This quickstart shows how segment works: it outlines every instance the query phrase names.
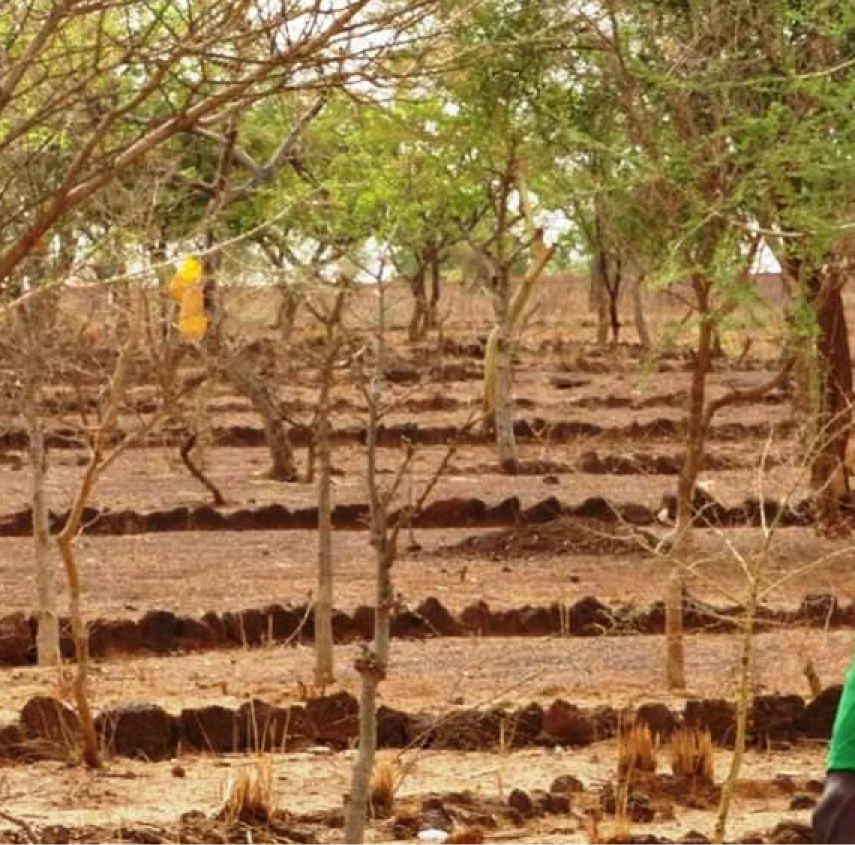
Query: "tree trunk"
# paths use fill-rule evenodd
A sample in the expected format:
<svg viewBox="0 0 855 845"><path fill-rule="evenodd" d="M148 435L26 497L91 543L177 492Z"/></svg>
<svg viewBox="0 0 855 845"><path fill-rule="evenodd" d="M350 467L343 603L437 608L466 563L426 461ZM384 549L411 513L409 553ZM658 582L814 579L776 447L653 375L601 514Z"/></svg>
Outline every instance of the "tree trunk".
<svg viewBox="0 0 855 845"><path fill-rule="evenodd" d="M82 617L80 596L81 592L79 572L73 552L73 533L64 530L57 539L66 571L69 593L69 614L74 645L76 662L73 689L83 743L83 760L90 768L99 768L101 763L97 735L89 702L88 679L89 653L88 627Z"/></svg>
<svg viewBox="0 0 855 845"><path fill-rule="evenodd" d="M440 255L439 251L433 251L430 258L431 286L430 298L427 310L426 319L426 328L429 330L436 329L438 322L438 311L441 294L441 276Z"/></svg>
<svg viewBox="0 0 855 845"><path fill-rule="evenodd" d="M428 309L425 285L425 264L420 264L419 268L410 279L410 285L413 296L413 310L408 328L408 337L411 342L415 342L424 338L428 327Z"/></svg>
<svg viewBox="0 0 855 845"><path fill-rule="evenodd" d="M747 743L748 725L751 706L751 679L754 648L754 625L758 601L758 582L753 573L749 577L748 599L742 620L742 640L737 677L738 683L736 730L733 753L728 775L723 785L714 830L713 841L717 843L725 843L729 811L735 794Z"/></svg>
<svg viewBox="0 0 855 845"><path fill-rule="evenodd" d="M318 406L318 422L316 432L316 454L318 466L318 524L319 540L318 553L317 598L315 604L315 685L324 688L335 681L334 664L334 648L332 622L333 600L333 577L331 482L331 459L329 409L330 382L332 371L323 373Z"/></svg>
<svg viewBox="0 0 855 845"><path fill-rule="evenodd" d="M611 330L611 341L613 345L618 345L621 325L619 314L619 306L622 277L622 262L616 257L614 261L610 263L609 255L605 248L601 248L598 252L597 257L598 276L600 281L601 299L600 311L598 323L598 344L605 345L607 332Z"/></svg>
<svg viewBox="0 0 855 845"><path fill-rule="evenodd" d="M674 545L672 551L672 571L669 579L666 598L666 676L669 689L685 689L685 667L683 637L683 572L690 563L694 552L693 534L694 518L693 498L697 480L703 465L707 433L705 416L706 404L706 380L711 364L712 337L714 328L708 305L708 292L704 281L695 279L694 286L698 301L699 333L689 398L687 425L686 457L678 480L677 493L677 510Z"/></svg>
<svg viewBox="0 0 855 845"><path fill-rule="evenodd" d="M833 269L820 276L811 277L809 290L816 312L817 328L818 406L816 411L815 440L811 470L811 484L817 504L817 510L820 521L827 526L840 519L842 509L851 507L851 494L847 468L845 462L852 416L853 387L852 368L847 326L842 296L842 281Z"/></svg>
<svg viewBox="0 0 855 845"><path fill-rule="evenodd" d="M609 305L609 316L612 335L612 343L617 346L620 340L620 331L621 325L619 315L619 304L620 292L619 281L615 280L614 287L611 285L607 286Z"/></svg>
<svg viewBox="0 0 855 845"><path fill-rule="evenodd" d="M280 332L281 339L286 346L290 343L292 336L297 314L299 310L300 302L299 296L292 291L289 285L285 284L278 287L282 298L277 315L277 326Z"/></svg>
<svg viewBox="0 0 855 845"><path fill-rule="evenodd" d="M377 739L376 704L377 687L386 675L390 643L390 620L394 597L391 578L391 568L395 555L395 545L389 541L387 506L377 484L377 433L381 411L382 383L380 376L385 365L385 327L383 290L381 286L380 313L380 334L378 348L377 370L368 395L368 417L366 452L367 461L366 472L370 509L371 545L374 551L376 571L375 629L373 652L366 648L354 664L362 683L359 717L360 729L359 754L353 768L350 792L346 799L345 818L345 842L362 844L368 803L368 794L375 758Z"/></svg>
<svg viewBox="0 0 855 845"><path fill-rule="evenodd" d="M597 346L602 347L607 344L609 328L608 305L604 282L598 270L592 275L591 286L592 293L591 296L597 316L597 335L596 340Z"/></svg>
<svg viewBox="0 0 855 845"><path fill-rule="evenodd" d="M639 276L634 282L632 287L633 307L633 319L639 343L644 351L652 349L652 343L647 324L644 312L643 293L643 288L644 276Z"/></svg>
<svg viewBox="0 0 855 845"><path fill-rule="evenodd" d="M129 349L124 349L120 355L113 383L113 394L101 428L95 433L92 453L63 527L56 537L66 574L69 597L69 615L76 662L73 689L82 738L84 763L93 768L98 768L101 764L97 735L89 699L88 679L89 653L88 629L82 615L81 598L81 579L74 552L73 545L81 526L84 510L98 480L102 465L101 448L115 422L121 397L124 393Z"/></svg>
<svg viewBox="0 0 855 845"><path fill-rule="evenodd" d="M674 562L668 578L665 599L666 649L666 680L669 690L680 690L685 689L685 659L683 635L683 612L684 582L683 573L679 563Z"/></svg>
<svg viewBox="0 0 855 845"><path fill-rule="evenodd" d="M37 657L39 666L55 666L61 663L59 622L57 612L57 599L55 575L51 557L49 519L44 487L46 472L46 451L43 425L38 411L37 390L34 379L27 379L26 413L28 424L31 477L31 501L33 525L33 545L38 601Z"/></svg>
<svg viewBox="0 0 855 845"><path fill-rule="evenodd" d="M357 660L356 667L361 676L362 681L359 716L359 753L352 772L350 792L346 799L344 841L353 845L360 845L364 840L364 832L368 803L368 797L377 746L376 709L377 688L383 676L370 653L366 653L361 660Z"/></svg>
<svg viewBox="0 0 855 845"><path fill-rule="evenodd" d="M511 327L509 323L510 288L509 271L504 267L498 278L494 295L494 302L496 317L495 378L494 417L497 449L499 465L504 472L516 473L518 469L518 457L514 431L514 408L512 390L512 362Z"/></svg>
<svg viewBox="0 0 855 845"><path fill-rule="evenodd" d="M243 362L233 361L230 366L224 367L223 376L238 390L249 399L257 413L261 416L264 425L266 442L270 453L272 464L267 476L275 481L292 482L299 480L288 430L269 388L263 377L252 371L251 366Z"/></svg>
<svg viewBox="0 0 855 845"><path fill-rule="evenodd" d="M207 378L198 386L194 399L193 422L195 437L192 454L192 462L203 471L207 468L207 456L214 439L209 410L209 403L214 391L214 378Z"/></svg>

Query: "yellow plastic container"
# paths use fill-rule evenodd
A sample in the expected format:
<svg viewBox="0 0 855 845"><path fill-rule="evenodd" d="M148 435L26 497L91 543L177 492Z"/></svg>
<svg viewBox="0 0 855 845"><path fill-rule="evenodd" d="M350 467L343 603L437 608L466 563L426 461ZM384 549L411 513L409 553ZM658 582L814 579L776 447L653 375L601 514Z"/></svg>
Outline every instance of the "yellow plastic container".
<svg viewBox="0 0 855 845"><path fill-rule="evenodd" d="M209 323L204 308L204 295L201 285L198 284L187 289L182 298L178 325L179 331L183 336L191 340L198 341L204 337Z"/></svg>
<svg viewBox="0 0 855 845"><path fill-rule="evenodd" d="M201 260L194 256L189 256L183 260L176 274L171 281L169 289L172 297L178 301L182 301L185 294L189 289L199 284L202 278L203 266Z"/></svg>

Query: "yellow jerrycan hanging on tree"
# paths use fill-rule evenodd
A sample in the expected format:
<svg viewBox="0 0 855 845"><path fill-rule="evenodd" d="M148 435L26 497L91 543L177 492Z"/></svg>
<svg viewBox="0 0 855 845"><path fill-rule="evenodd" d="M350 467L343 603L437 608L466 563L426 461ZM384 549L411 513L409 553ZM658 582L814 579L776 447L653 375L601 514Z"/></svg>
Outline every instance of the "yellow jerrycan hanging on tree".
<svg viewBox="0 0 855 845"><path fill-rule="evenodd" d="M169 290L172 297L180 302L180 309L178 327L180 334L188 339L199 342L204 336L208 325L208 319L205 313L202 274L203 269L201 260L193 255L183 260L176 274L170 283Z"/></svg>

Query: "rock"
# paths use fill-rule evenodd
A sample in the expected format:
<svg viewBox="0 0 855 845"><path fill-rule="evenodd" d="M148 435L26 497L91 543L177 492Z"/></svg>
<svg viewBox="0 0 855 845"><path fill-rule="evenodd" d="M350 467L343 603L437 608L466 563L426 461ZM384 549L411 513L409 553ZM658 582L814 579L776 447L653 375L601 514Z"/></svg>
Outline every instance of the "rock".
<svg viewBox="0 0 855 845"><path fill-rule="evenodd" d="M178 616L176 620L175 636L177 641L176 645L180 648L192 650L198 650L216 647L222 640L212 628L204 621L188 616Z"/></svg>
<svg viewBox="0 0 855 845"><path fill-rule="evenodd" d="M808 739L830 739L837 710L843 689L842 685L836 685L825 689L811 701L806 706L801 719L801 730Z"/></svg>
<svg viewBox="0 0 855 845"><path fill-rule="evenodd" d="M798 845L812 843L816 841L814 837L813 830L810 826L793 821L782 821L768 835L768 842L783 845Z"/></svg>
<svg viewBox="0 0 855 845"><path fill-rule="evenodd" d="M222 705L209 705L199 708L184 708L179 717L182 739L190 747L198 751L218 753L230 753L240 749L241 735L239 720L236 712Z"/></svg>
<svg viewBox="0 0 855 845"><path fill-rule="evenodd" d="M59 617L60 654L63 660L76 661L76 653L70 620L66 617ZM34 644L32 651L34 662L35 658L36 649ZM33 624L36 624L35 619Z"/></svg>
<svg viewBox="0 0 855 845"><path fill-rule="evenodd" d="M572 803L569 792L558 792L550 790L548 794L548 799L547 812L554 814L565 814L570 812L572 807Z"/></svg>
<svg viewBox="0 0 855 845"><path fill-rule="evenodd" d="M409 745L413 737L413 724L408 714L385 706L380 706L377 711L377 739L378 747L385 748L404 748Z"/></svg>
<svg viewBox="0 0 855 845"><path fill-rule="evenodd" d="M360 604L354 611L353 616L353 624L358 634L363 640L370 641L374 635L374 623L375 615L374 608Z"/></svg>
<svg viewBox="0 0 855 845"><path fill-rule="evenodd" d="M415 838L419 831L420 827L420 820L418 815L410 811L401 811L392 819L392 835L397 840Z"/></svg>
<svg viewBox="0 0 855 845"><path fill-rule="evenodd" d="M268 632L268 619L260 609L248 609L236 612L227 611L222 614L222 619L226 634L228 640L241 646L248 647L258 646L267 640Z"/></svg>
<svg viewBox="0 0 855 845"><path fill-rule="evenodd" d="M139 621L138 625L142 648L159 653L164 653L173 650L176 646L175 636L177 620L175 614L167 611L157 610L147 611Z"/></svg>
<svg viewBox="0 0 855 845"><path fill-rule="evenodd" d="M582 793L585 791L584 786L580 780L574 775L566 774L555 778L550 786L549 792L559 794L571 794Z"/></svg>
<svg viewBox="0 0 855 845"><path fill-rule="evenodd" d="M415 527L430 528L443 528L466 527L480 524L486 515L487 509L486 505L481 499L453 497L448 499L434 501L422 510L414 521Z"/></svg>
<svg viewBox="0 0 855 845"><path fill-rule="evenodd" d="M459 636L462 632L462 626L437 598L429 597L420 603L415 612L424 619L433 634L444 636Z"/></svg>
<svg viewBox="0 0 855 845"><path fill-rule="evenodd" d="M26 738L23 731L19 725L15 724L0 727L0 760L15 760L27 757L25 742L26 744Z"/></svg>
<svg viewBox="0 0 855 845"><path fill-rule="evenodd" d="M676 456L662 455L653 457L652 470L654 474L663 475L676 475L680 474L682 462Z"/></svg>
<svg viewBox="0 0 855 845"><path fill-rule="evenodd" d="M280 604L275 603L267 606L261 610L262 624L264 628L262 635L263 641L271 640L277 642L283 642L290 639L294 634L303 618L306 610L302 609L287 608Z"/></svg>
<svg viewBox="0 0 855 845"><path fill-rule="evenodd" d="M611 613L605 605L594 597L584 597L575 603L568 611L568 625L569 633L578 636L597 636L613 627L613 618Z"/></svg>
<svg viewBox="0 0 855 845"><path fill-rule="evenodd" d="M597 452L593 451L589 451L581 454L578 458L576 464L577 471L581 473L601 475L605 473L605 468L603 462Z"/></svg>
<svg viewBox="0 0 855 845"><path fill-rule="evenodd" d="M655 816L655 810L649 797L641 793L633 793L630 797L628 804L628 812L632 821L636 823L648 823L654 820Z"/></svg>
<svg viewBox="0 0 855 845"><path fill-rule="evenodd" d="M409 384L419 382L422 375L421 371L413 364L403 361L399 361L386 366L384 374L387 381L394 384Z"/></svg>
<svg viewBox="0 0 855 845"><path fill-rule="evenodd" d="M708 699L704 700L692 699L687 702L684 713L684 723L689 727L709 730L714 742L724 745L732 743L735 737L735 705L722 699Z"/></svg>
<svg viewBox="0 0 855 845"><path fill-rule="evenodd" d="M525 635L521 609L512 608L506 610L494 611L489 625L492 634L505 637L515 637Z"/></svg>
<svg viewBox="0 0 855 845"><path fill-rule="evenodd" d="M541 705L535 702L530 704L516 712L510 717L510 724L504 732L509 735L511 746L516 747L523 747L532 745L543 730L544 714Z"/></svg>
<svg viewBox="0 0 855 845"><path fill-rule="evenodd" d="M617 734L620 719L618 711L608 705L598 705L588 711L587 715L590 720L593 727L596 741L612 738Z"/></svg>
<svg viewBox="0 0 855 845"><path fill-rule="evenodd" d="M802 793L793 796L789 805L789 809L794 811L807 810L814 808L817 804L817 800L813 796Z"/></svg>
<svg viewBox="0 0 855 845"><path fill-rule="evenodd" d="M524 634L528 636L548 636L560 632L560 614L558 604L550 607L526 607L521 610L520 623Z"/></svg>
<svg viewBox="0 0 855 845"><path fill-rule="evenodd" d="M651 800L646 794L632 789L626 801L626 812L632 822L639 823L648 823L654 820L655 810ZM612 815L616 814L618 803L616 792L612 783L608 783L602 790L600 798L601 807L605 813Z"/></svg>
<svg viewBox="0 0 855 845"><path fill-rule="evenodd" d="M20 712L20 724L28 740L36 740L47 749L64 756L79 743L80 727L78 717L72 709L57 699L45 696L35 696L26 703Z"/></svg>
<svg viewBox="0 0 855 845"><path fill-rule="evenodd" d="M358 703L351 694L342 691L332 695L311 699L305 705L306 717L316 740L339 747L347 747L358 735Z"/></svg>
<svg viewBox="0 0 855 845"><path fill-rule="evenodd" d="M556 699L544 713L543 724L543 732L552 740L563 745L577 746L585 746L595 742L596 734L593 724L586 714L578 707L560 699Z"/></svg>
<svg viewBox="0 0 855 845"><path fill-rule="evenodd" d="M178 721L161 707L150 704L137 704L104 711L96 718L95 726L104 747L117 755L153 761L165 760L175 756L178 743Z"/></svg>
<svg viewBox="0 0 855 845"><path fill-rule="evenodd" d="M669 738L679 725L679 721L676 715L664 704L660 702L652 702L641 705L637 710L635 716L636 723L647 725L654 736L658 736L664 740Z"/></svg>
<svg viewBox="0 0 855 845"><path fill-rule="evenodd" d="M352 618L345 612L337 609L333 609L331 619L334 643L345 643L350 642L359 637L359 632Z"/></svg>
<svg viewBox="0 0 855 845"><path fill-rule="evenodd" d="M513 789L508 798L508 805L517 811L524 818L532 818L535 814L535 808L531 797L524 791L520 789Z"/></svg>
<svg viewBox="0 0 855 845"><path fill-rule="evenodd" d="M242 704L237 712L240 734L240 747L249 751L257 753L284 750L292 741L306 738L310 733L303 708L298 706L284 707L276 706L259 699L253 699Z"/></svg>
<svg viewBox="0 0 855 845"><path fill-rule="evenodd" d="M435 635L424 618L412 611L404 609L394 613L390 621L390 635L397 638L405 638L409 639L418 638L422 638Z"/></svg>
<svg viewBox="0 0 855 845"><path fill-rule="evenodd" d="M800 695L756 695L753 700L749 716L749 722L753 742L759 745L766 745L770 742L792 741L800 734L802 720L805 710L805 702Z"/></svg>
<svg viewBox="0 0 855 845"><path fill-rule="evenodd" d="M186 777L186 771L183 766L177 764L172 767L171 771L171 775L176 778L182 778L182 779Z"/></svg>
<svg viewBox="0 0 855 845"><path fill-rule="evenodd" d="M469 750L484 750L496 748L504 737L510 737L512 728L510 719L506 713L498 708L484 711L476 710L462 710L450 713L436 723L432 731L434 747L442 749Z"/></svg>
<svg viewBox="0 0 855 845"><path fill-rule="evenodd" d="M772 780L772 783L775 787L783 792L791 794L795 792L796 786L794 779L797 775L786 772L780 772L775 774Z"/></svg>
<svg viewBox="0 0 855 845"><path fill-rule="evenodd" d="M0 665L13 666L21 666L28 664L30 650L34 645L33 636L28 619L22 611L0 618Z"/></svg>
<svg viewBox="0 0 855 845"><path fill-rule="evenodd" d="M205 623L214 633L219 642L225 642L227 638L225 627L220 615L214 611L208 611L201 617L201 621Z"/></svg>
<svg viewBox="0 0 855 845"><path fill-rule="evenodd" d="M429 830L436 830L443 831L447 833L453 829L454 825L453 820L445 808L443 800L436 796L432 796L423 800L421 810L420 828L422 831Z"/></svg>
<svg viewBox="0 0 855 845"><path fill-rule="evenodd" d="M480 600L465 607L461 614L461 622L465 629L473 633L484 634L492 633L493 629L492 620L492 614L488 604L484 600Z"/></svg>
<svg viewBox="0 0 855 845"><path fill-rule="evenodd" d="M545 815L551 811L552 803L551 795L547 791L539 789L534 789L529 795L536 816L541 816Z"/></svg>
<svg viewBox="0 0 855 845"><path fill-rule="evenodd" d="M520 519L523 523L532 525L550 522L558 518L562 512L562 505L560 501L554 497L547 497L549 498L535 504L523 512Z"/></svg>
<svg viewBox="0 0 855 845"><path fill-rule="evenodd" d="M128 619L120 620L95 620L89 627L89 645L91 657L102 658L118 654L128 654L140 651L143 646L141 633L138 625L135 621Z"/></svg>
<svg viewBox="0 0 855 845"><path fill-rule="evenodd" d="M692 829L683 836L681 837L680 842L686 845L709 845L711 840L702 833L696 830Z"/></svg>

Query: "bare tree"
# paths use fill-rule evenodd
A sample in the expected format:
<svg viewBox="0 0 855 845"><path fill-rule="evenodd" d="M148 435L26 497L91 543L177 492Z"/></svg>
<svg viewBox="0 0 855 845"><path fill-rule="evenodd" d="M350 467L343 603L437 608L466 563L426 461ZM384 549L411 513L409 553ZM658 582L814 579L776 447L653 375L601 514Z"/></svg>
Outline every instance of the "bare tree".
<svg viewBox="0 0 855 845"><path fill-rule="evenodd" d="M138 364L144 307L140 290L130 300L125 319L125 338L121 341L112 373L100 393L101 400L96 409L96 418L86 431L88 460L74 492L66 519L56 538L66 575L69 599L69 615L76 662L73 684L75 702L81 726L84 762L91 767L99 767L101 762L90 702L88 684L89 650L88 632L82 605L82 575L74 550L75 542L82 531L85 509L105 471L128 449L137 444L170 415L169 406L156 411L131 431L122 430L120 416Z"/></svg>
<svg viewBox="0 0 855 845"><path fill-rule="evenodd" d="M20 312L24 341L24 360L22 364L23 397L22 406L28 434L31 483L31 506L33 529L33 550L38 598L37 653L38 664L44 666L58 665L61 659L56 580L51 554L49 514L45 488L48 461L44 420L44 405L42 392L43 358L40 353L44 318L47 302L29 304Z"/></svg>
<svg viewBox="0 0 855 845"><path fill-rule="evenodd" d="M334 597L334 577L332 507L331 395L335 371L345 338L342 325L343 311L350 289L350 278L340 276L332 305L326 309L307 298L305 302L306 307L324 328L324 344L319 356L319 384L317 402L312 425L315 455L318 463L317 494L318 500L318 561L314 624L315 660L315 686L322 688L334 682L335 678L332 618ZM309 466L307 475L313 471Z"/></svg>
<svg viewBox="0 0 855 845"><path fill-rule="evenodd" d="M512 390L513 332L519 327L533 287L540 278L556 250L554 246L547 247L543 239L543 232L535 227L525 185L515 151L511 151L492 192L495 224L488 238L478 247L488 269L495 316L495 325L489 336L485 352L483 409L487 426L495 432L499 464L503 471L515 474L519 465L514 430L515 417ZM512 296L511 278L512 268L528 249L532 252L531 268L521 281ZM515 189L518 193L522 210L517 216L511 213L511 194ZM514 228L522 222L526 225L526 237L515 237Z"/></svg>
<svg viewBox="0 0 855 845"><path fill-rule="evenodd" d="M361 679L359 722L359 752L353 767L350 792L345 799L345 842L363 843L368 799L368 791L375 760L377 737L376 703L378 687L388 672L390 641L390 624L394 603L392 568L397 557L399 534L424 507L436 484L445 471L457 448L456 441L449 446L443 458L415 501L401 508L394 520L390 519L390 510L408 477L415 454L413 444L406 444L404 457L387 489L381 489L377 464L379 426L387 407L384 375L386 358L385 285L382 268L377 277L378 311L379 315L374 368L368 384L362 383L363 394L368 410L366 425L366 481L370 512L370 538L375 564L374 640L371 646L364 646L354 665Z"/></svg>

